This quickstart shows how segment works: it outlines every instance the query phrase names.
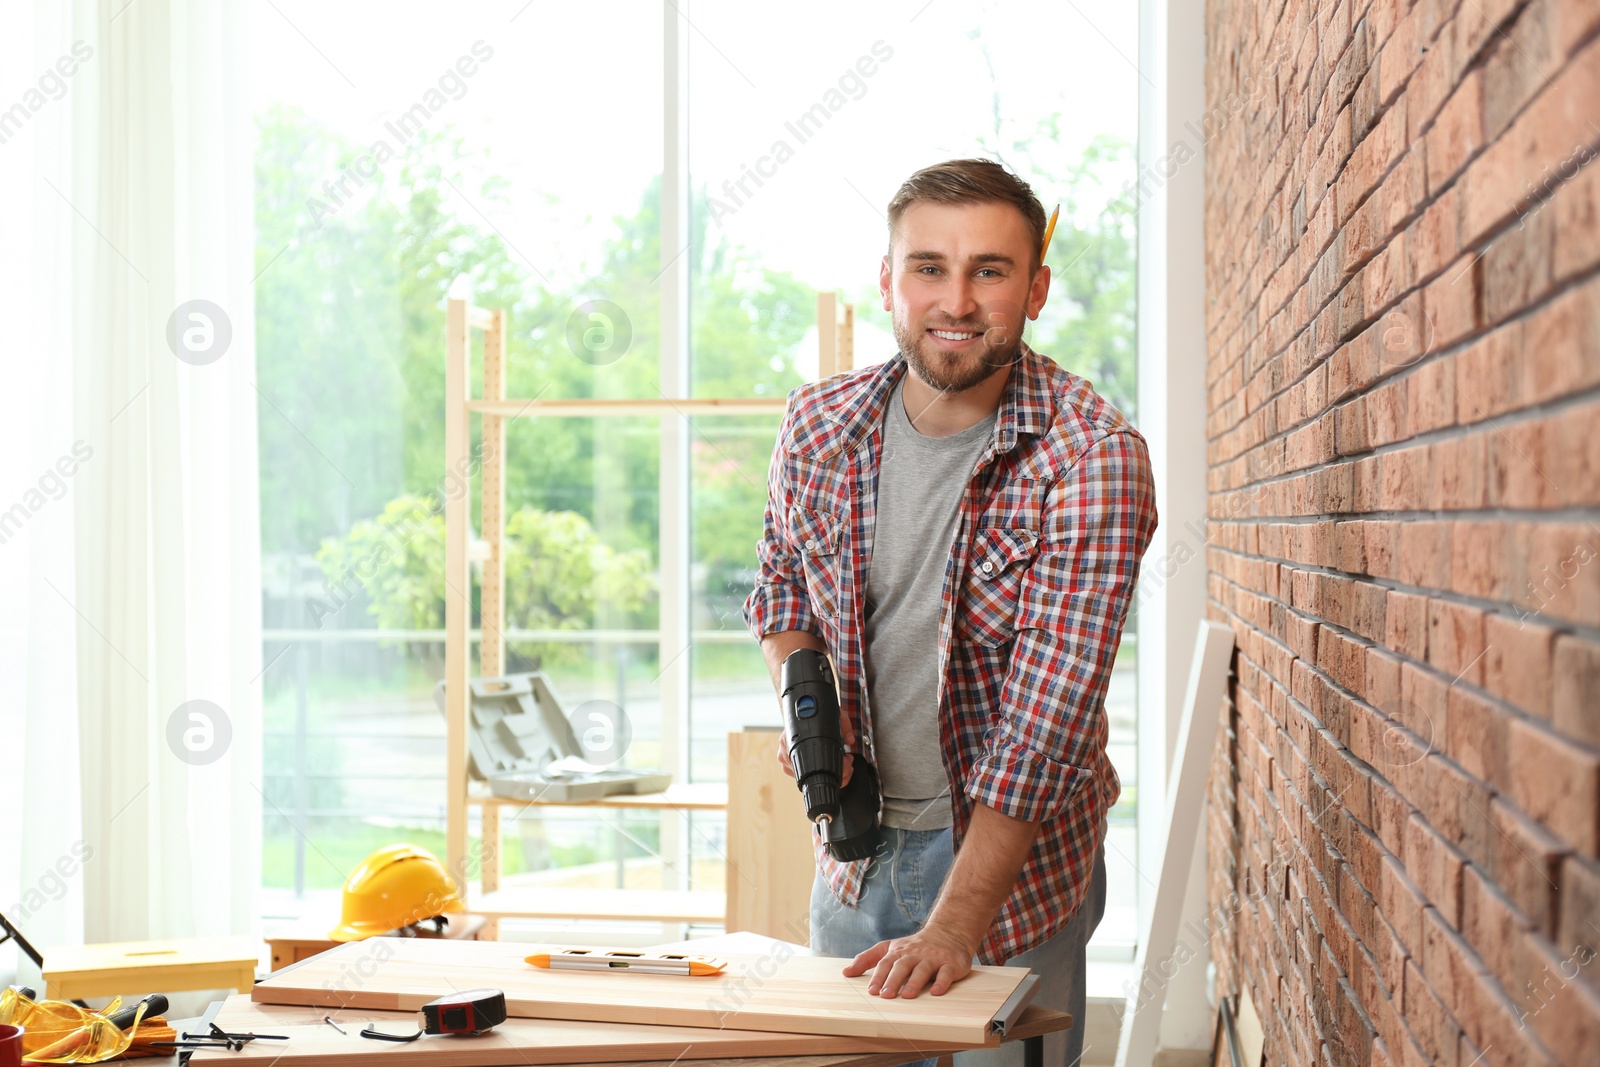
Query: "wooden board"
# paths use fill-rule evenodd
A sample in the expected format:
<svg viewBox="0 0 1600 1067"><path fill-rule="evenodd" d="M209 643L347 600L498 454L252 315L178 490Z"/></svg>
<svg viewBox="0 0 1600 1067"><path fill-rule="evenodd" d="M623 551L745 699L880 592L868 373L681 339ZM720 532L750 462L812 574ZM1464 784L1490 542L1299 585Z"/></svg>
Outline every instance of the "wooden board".
<svg viewBox="0 0 1600 1067"><path fill-rule="evenodd" d="M426 1037L405 1045L362 1039L358 1032L370 1022L385 1032L402 1034L416 1028L415 1013L255 1004L244 994L226 999L215 1021L228 1032L288 1035L290 1040L250 1042L242 1053L221 1052L208 1054L238 1064L313 1065L364 1055L383 1055L392 1064L494 1065L504 1063L563 1064L721 1059L775 1056L877 1054L897 1056L899 1060L957 1050L968 1046L886 1039L552 1020L510 1019L487 1034L473 1038ZM1070 1027L1070 1015L1032 1008L1019 1023L1018 1034ZM328 1013L346 1033L322 1021Z"/></svg>
<svg viewBox="0 0 1600 1067"><path fill-rule="evenodd" d="M1170 967L1174 958L1185 891L1195 853L1203 854L1201 817L1205 806L1205 786L1220 719L1235 641L1233 629L1213 620L1200 621L1166 799L1164 850L1155 903L1150 915L1146 917L1135 960L1137 983L1129 994L1122 1021L1115 1067L1151 1067L1155 1059Z"/></svg>
<svg viewBox="0 0 1600 1067"><path fill-rule="evenodd" d="M809 942L809 904L816 866L811 843L811 830L799 790L775 758L781 734L777 729L748 728L728 734L728 788L732 801L728 807L726 837L726 929L749 932L801 943Z"/></svg>
<svg viewBox="0 0 1600 1067"><path fill-rule="evenodd" d="M541 970L525 963L525 956L549 947L526 943L380 939L351 943L274 974L256 985L251 997L258 1003L414 1011L427 1002L454 991L485 987L503 989L511 1016L611 1023L619 1022L947 1042L974 1046L990 1043L989 1023L1029 971L1025 968L977 967L943 996L924 995L910 1000L878 998L867 993L868 975L845 979L842 959L793 955L783 950L761 955L729 956L725 973L706 977Z"/></svg>
<svg viewBox="0 0 1600 1067"><path fill-rule="evenodd" d="M726 916L726 895L720 892L696 890L590 888L523 886L476 894L471 899L472 912L496 918L549 918L579 920L676 922L706 924L723 924Z"/></svg>
<svg viewBox="0 0 1600 1067"><path fill-rule="evenodd" d="M384 1032L403 1033L416 1025L414 1013L255 1004L246 994L226 999L214 1020L228 1032L285 1034L289 1041L255 1041L240 1052L197 1052L195 1063L213 1059L234 1064L315 1067L357 1056L382 1055L398 1067L433 1064L449 1067L492 1067L499 1064L580 1064L694 1061L740 1060L747 1067L751 1057L807 1057L785 1061L785 1067L865 1067L901 1063L911 1058L956 1050L964 1046L881 1039L548 1020L511 1019L478 1038L426 1038L404 1045L359 1038L359 1031L371 1022ZM1030 1006L1014 1026L1008 1041L1072 1028L1071 1015ZM329 1014L346 1031L343 1035L322 1020Z"/></svg>

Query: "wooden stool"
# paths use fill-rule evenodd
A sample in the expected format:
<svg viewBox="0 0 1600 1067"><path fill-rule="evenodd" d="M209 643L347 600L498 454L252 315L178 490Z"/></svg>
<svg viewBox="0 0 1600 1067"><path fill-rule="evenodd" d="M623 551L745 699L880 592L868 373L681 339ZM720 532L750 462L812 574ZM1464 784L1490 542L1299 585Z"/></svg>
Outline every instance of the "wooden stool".
<svg viewBox="0 0 1600 1067"><path fill-rule="evenodd" d="M165 993L226 988L246 993L252 989L259 960L258 943L247 937L216 937L53 947L45 950L42 971L48 998L65 1000L157 992Z"/></svg>

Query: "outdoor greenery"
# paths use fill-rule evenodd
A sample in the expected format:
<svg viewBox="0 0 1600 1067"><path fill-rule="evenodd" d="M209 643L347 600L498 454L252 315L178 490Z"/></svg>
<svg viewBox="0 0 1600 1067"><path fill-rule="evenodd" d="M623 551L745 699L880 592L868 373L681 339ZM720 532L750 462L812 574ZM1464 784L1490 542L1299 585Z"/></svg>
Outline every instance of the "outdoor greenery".
<svg viewBox="0 0 1600 1067"><path fill-rule="evenodd" d="M291 107L273 107L257 122L255 308L263 551L271 560L267 615L272 626L429 630L443 626L443 498L462 484L443 464L445 306L454 279L470 279L476 304L509 311L507 394L518 397L654 397L660 395L657 277L662 267L659 181L650 182L610 220L593 220L594 259L552 266L524 239L516 247L492 221L508 203L509 183L446 128L418 132L375 172L355 166L369 148ZM656 418L525 418L507 423L506 619L511 627L536 629L655 628L658 578L660 426ZM1050 302L1027 336L1034 347L1084 377L1126 413L1134 414L1135 237L1133 207L1116 196L1134 170L1132 146L1106 136L1071 154L1059 148L1058 115L1021 130L1001 126L999 102L983 149L1029 179L1049 208L1064 198L1048 261L1055 273ZM702 191L691 206L690 387L694 396L780 396L801 383L802 345L815 320L813 288L711 229ZM690 431L691 539L697 626L743 629L738 610L752 579L777 416L693 418ZM267 884L289 885L294 834L309 834L342 867L401 834L444 854L437 832L359 825L347 817L297 824L292 775L275 773L268 781ZM288 731L296 705L287 680L299 669L302 702L315 667L289 656L265 678L270 767L301 766ZM349 695L318 691L322 704L415 705L432 682L376 670L351 677ZM304 810L339 811L352 804L327 734L305 756ZM512 662L581 675L598 650L588 643L515 643ZM749 669L749 649L705 644L693 657L697 680ZM591 845L558 846L528 858L508 839L509 870L603 859ZM891 331L874 283L848 291L861 325ZM621 680L649 684L659 673L655 647L614 661ZM413 648L408 669L436 673L438 644ZM309 884L338 884L324 862L307 862Z"/></svg>
<svg viewBox="0 0 1600 1067"><path fill-rule="evenodd" d="M509 392L519 397L653 396L658 394L659 184L651 183L631 213L616 216L591 272L558 292L480 214L505 197L505 187L447 133L420 133L383 172L326 215L308 209L306 199L346 171L361 150L299 111L277 107L260 119L257 198L258 252L257 314L265 551L321 554L325 573L373 536L375 519L400 498L440 491L443 469L444 303L452 279L471 277L478 304L510 309ZM1116 202L1112 183L1130 169L1130 146L1101 137L1057 174L1041 174L1031 156L1007 160L1042 190L1067 190L1049 259L1056 274L1051 302L1030 333L1032 345L1087 378L1125 411L1133 407L1134 239L1131 206ZM659 437L654 419L521 418L508 428L507 498L528 533L577 518L621 561L640 549L651 564L624 568L642 584L657 564ZM797 351L815 315L812 289L707 230L707 211L692 211L692 387L695 395L782 395L799 382ZM767 416L693 420L694 556L716 577L752 566L775 419ZM442 596L442 552L392 556L377 577L380 625L415 625L435 612L432 604L403 604L405 595ZM586 328L587 301L607 300L621 309L632 337L626 352L598 359L569 341L569 318ZM526 581L508 606L550 618L595 605L594 592L539 586L524 563ZM889 326L872 289L856 294L860 318ZM615 625L649 598L644 583L626 606L607 607ZM590 570L551 567L557 581L587 582ZM540 597L539 606L517 604L523 592ZM600 603L623 591L612 581ZM562 520L535 517L540 513L572 513ZM571 618L592 625L587 609ZM346 548L322 548L329 536ZM1024 154L1032 139L1010 147Z"/></svg>
<svg viewBox="0 0 1600 1067"><path fill-rule="evenodd" d="M625 620L637 621L655 591L650 556L640 548L620 552L603 543L583 515L522 507L507 519L503 547L505 561L506 625L510 629L579 630L595 627L601 604ZM378 518L358 520L345 539L326 538L317 554L334 604L354 585L365 589L367 609L382 630L436 630L444 628L444 518L430 499L404 494L387 504ZM580 647L568 642L523 642L518 650L540 667L582 656ZM313 601L320 613L323 601Z"/></svg>

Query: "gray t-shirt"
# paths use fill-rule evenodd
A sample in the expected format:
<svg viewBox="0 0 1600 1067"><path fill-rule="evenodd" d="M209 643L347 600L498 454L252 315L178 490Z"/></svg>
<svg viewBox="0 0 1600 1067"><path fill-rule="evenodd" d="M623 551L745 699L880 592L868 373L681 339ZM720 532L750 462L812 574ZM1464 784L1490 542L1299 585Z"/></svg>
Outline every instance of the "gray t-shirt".
<svg viewBox="0 0 1600 1067"><path fill-rule="evenodd" d="M913 831L951 826L952 814L939 740L937 639L941 594L962 500L976 463L989 442L997 418L993 415L954 436L927 437L914 430L904 408L903 377L890 395L884 419L872 553L867 572L865 618L865 668L876 755L885 798L883 824Z"/></svg>

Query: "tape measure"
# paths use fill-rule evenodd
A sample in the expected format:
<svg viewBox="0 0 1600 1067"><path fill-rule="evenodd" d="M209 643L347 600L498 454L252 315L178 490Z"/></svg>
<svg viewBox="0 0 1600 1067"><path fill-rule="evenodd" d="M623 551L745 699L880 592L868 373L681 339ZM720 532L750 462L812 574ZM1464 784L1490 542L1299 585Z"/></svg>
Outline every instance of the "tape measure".
<svg viewBox="0 0 1600 1067"><path fill-rule="evenodd" d="M361 1031L361 1037L398 1042L409 1042L425 1035L469 1035L482 1033L507 1020L507 1011L504 992L497 989L477 989L450 994L425 1004L418 1013L421 1030L409 1035L388 1034L377 1030L371 1025Z"/></svg>

